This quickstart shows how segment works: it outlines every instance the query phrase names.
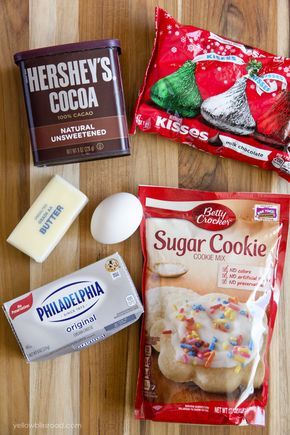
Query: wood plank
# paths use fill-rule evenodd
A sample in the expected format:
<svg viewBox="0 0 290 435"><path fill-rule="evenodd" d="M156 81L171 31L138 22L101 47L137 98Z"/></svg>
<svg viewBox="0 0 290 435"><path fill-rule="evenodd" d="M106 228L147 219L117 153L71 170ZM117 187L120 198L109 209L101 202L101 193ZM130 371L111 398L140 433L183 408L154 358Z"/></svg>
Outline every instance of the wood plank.
<svg viewBox="0 0 290 435"><path fill-rule="evenodd" d="M254 2L234 1L217 2L212 0L204 1L201 9L199 1L188 1L182 2L182 23L189 17L194 17L192 22L198 26L209 29L224 36L283 55L289 55L285 46L283 53L277 42L287 40L287 32L285 32L285 22L287 22L287 7L284 2L279 5L280 20L277 27L276 6L276 1L269 1L266 8L263 0ZM261 169L248 166L242 163L203 154L195 150L195 156L190 158L190 150L181 149L179 153L179 177L182 187L193 187L205 190L252 191L269 191L273 190L273 184L277 183L278 177ZM272 345L271 358L271 386L267 418L268 424L265 429L255 429L255 433L273 433L279 425L280 430L276 433L286 434L289 427L289 421L284 408L285 418L281 418L281 410L284 406L289 389L289 384L283 382L283 388L275 373L287 373L286 364L290 362L279 357L279 349L283 348L282 338L287 330L288 324L286 320L281 326L281 315L285 319L285 309L289 308L289 302L285 302L286 295L284 291L280 307L280 314ZM243 434L252 433L253 428L219 428L219 433L236 433ZM214 428L203 428L199 433L209 435L216 432ZM280 191L283 184L284 188L288 184L281 179L279 187L273 191ZM190 434L190 428L183 428L182 435ZM281 388L283 392L281 400L277 399ZM188 162L193 160L192 168ZM277 335L281 330L279 342ZM277 28L282 30L277 35ZM290 271L286 272L286 277Z"/></svg>
<svg viewBox="0 0 290 435"><path fill-rule="evenodd" d="M94 208L104 197L119 191L129 191L136 194L138 183L172 185L177 185L177 153L178 145L161 139L156 136L138 134L132 140L132 156L88 163L81 166L81 188L86 189L91 201L81 218L81 260L83 265L92 262L95 258L103 257L117 250L123 255L137 287L140 288L142 260L138 233L124 243L110 247L98 244L92 240L88 234L90 219ZM120 433L136 435L139 431L140 423L133 418L138 360L138 325L134 325L98 345L81 352L81 420L83 433L115 434L116 430ZM120 39L122 48L121 65L128 114L131 114L151 51L154 34L154 8L157 2L143 1L139 2L124 0L118 2L110 1L103 2L91 0L80 3L80 38L84 40L94 38L98 39L114 37ZM167 7L173 14L177 14L177 1L173 2L159 2L161 6ZM171 426L158 424L159 434L173 434L174 430ZM155 427L154 423L147 422L142 424L142 430L151 431Z"/></svg>
<svg viewBox="0 0 290 435"><path fill-rule="evenodd" d="M272 52L276 51L276 27L275 0L269 0L266 8L264 0L256 0L252 2L246 2L242 0L227 1L204 0L201 5L198 0L182 0L181 22L188 24L192 23L198 27L208 29L216 33ZM229 159L222 159L190 148L181 144L179 154L179 177L180 187L194 188L204 190L239 191L269 191L271 187L272 173Z"/></svg>
<svg viewBox="0 0 290 435"><path fill-rule="evenodd" d="M49 168L36 168L32 166L26 117L19 74L13 63L12 54L23 49L83 40L120 37L122 49L121 63L128 118L131 119L134 105L152 49L154 33L154 7L158 4L184 24L192 24L270 51L289 56L289 0L202 0L118 0L37 0L15 1L2 0L0 15L1 52L0 99L3 109L0 116L0 189L3 206L0 221L0 256L2 263L0 298L5 301L93 262L118 250L125 260L138 289L141 289L142 255L138 233L122 244L106 246L95 243L90 234L90 219L95 206L108 195L121 191L137 192L138 184L168 185L206 190L290 192L289 184L269 172L237 162L212 156L157 136L138 132L131 140L132 156ZM270 396L266 428L207 427L136 421L133 414L138 366L140 324L135 324L106 340L79 353L65 356L52 361L27 365L20 353L17 343L3 314L0 319L0 372L4 373L0 395L0 433L42 434L127 435L235 435L266 435L290 433L289 395L290 387L290 355L284 351L290 336L290 295L286 286L290 279L290 243L283 292L281 296L278 317L272 344L270 361L271 367ZM90 202L53 253L43 265L37 264L5 242L7 236L54 173L62 175L89 196ZM41 428L41 424L51 424L50 428ZM63 431L58 424L68 425ZM27 422L33 426L28 431Z"/></svg>
<svg viewBox="0 0 290 435"><path fill-rule="evenodd" d="M289 291L290 275L290 238L288 241L288 254L285 261L284 284L279 304L278 314L275 327L271 351L271 356L270 360L272 377L270 379L270 400L268 408L269 415L268 424L268 433L286 434L290 433L290 415L288 411L289 407L290 378L289 374L290 360L289 353L280 350L285 348L285 344L290 336L290 324L289 320L290 304L290 295ZM290 57L290 2L287 0L277 0L277 54ZM279 193L285 193L290 194L290 185L286 181L281 179L277 176L273 176L272 191Z"/></svg>
<svg viewBox="0 0 290 435"><path fill-rule="evenodd" d="M23 185L29 186L29 144L26 126L26 119L24 103L22 96L21 84L18 69L14 64L13 57L14 52L26 48L28 43L28 2L16 1L12 4L9 0L1 2L0 19L0 36L2 44L0 55L1 72L0 79L0 100L1 104L0 123L0 175L1 179L0 192L2 204L0 222L1 239L0 244L1 272L0 298L2 303L22 294L29 286L29 260L26 256L7 244L6 239L21 218L29 204L29 188L23 188ZM2 376L0 395L0 415L1 433L6 435L19 432L16 425L20 426L22 435L28 432L24 425L28 423L29 415L29 367L21 356L18 345L2 310L1 309L0 326L0 372ZM15 8L19 10L15 16Z"/></svg>
<svg viewBox="0 0 290 435"><path fill-rule="evenodd" d="M79 434L79 354L75 353L49 361L34 364L30 365L30 414L31 434L60 434L59 424L68 425L63 432L67 434ZM30 48L73 42L78 40L78 0L51 1L41 0L30 0ZM31 261L31 272L30 285L32 289L79 269L79 226L77 220L71 227L49 258L42 265ZM59 174L78 187L79 183L79 165L77 164L47 168L36 168L31 163L30 172L31 178L30 193L32 202L54 174ZM49 427L40 428L37 424L49 424Z"/></svg>

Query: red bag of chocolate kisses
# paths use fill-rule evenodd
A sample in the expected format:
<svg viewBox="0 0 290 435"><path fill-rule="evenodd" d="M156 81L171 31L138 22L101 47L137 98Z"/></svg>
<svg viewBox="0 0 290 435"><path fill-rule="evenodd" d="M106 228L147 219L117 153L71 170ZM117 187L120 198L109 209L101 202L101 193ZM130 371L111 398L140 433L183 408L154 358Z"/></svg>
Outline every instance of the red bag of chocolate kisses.
<svg viewBox="0 0 290 435"><path fill-rule="evenodd" d="M208 31L191 26L178 24L164 9L156 8L156 34L153 51L145 76L144 82L137 101L131 133L135 131L136 127L145 132L155 133L213 154L238 160L267 169L275 171L286 180L290 181L290 93L289 89L290 77L290 59L279 56L226 39Z"/></svg>
<svg viewBox="0 0 290 435"><path fill-rule="evenodd" d="M269 381L268 353L274 325L281 286L288 230L290 197L286 195L262 193L231 193L205 192L182 189L150 186L139 186L139 196L144 212L141 228L141 238L144 261L142 291L145 312L142 327L139 372L135 413L137 418L180 423L231 425L264 425Z"/></svg>

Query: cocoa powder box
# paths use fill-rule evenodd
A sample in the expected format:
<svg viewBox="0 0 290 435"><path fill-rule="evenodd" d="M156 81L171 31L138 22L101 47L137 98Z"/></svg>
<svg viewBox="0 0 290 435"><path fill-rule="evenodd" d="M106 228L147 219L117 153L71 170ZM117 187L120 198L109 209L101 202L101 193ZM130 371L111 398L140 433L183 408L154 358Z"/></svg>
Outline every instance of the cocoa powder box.
<svg viewBox="0 0 290 435"><path fill-rule="evenodd" d="M129 155L130 151L122 82L119 63L120 47L120 40L108 39L47 47L16 53L14 57L15 62L20 68L30 131L34 165L39 166L53 165L120 156Z"/></svg>

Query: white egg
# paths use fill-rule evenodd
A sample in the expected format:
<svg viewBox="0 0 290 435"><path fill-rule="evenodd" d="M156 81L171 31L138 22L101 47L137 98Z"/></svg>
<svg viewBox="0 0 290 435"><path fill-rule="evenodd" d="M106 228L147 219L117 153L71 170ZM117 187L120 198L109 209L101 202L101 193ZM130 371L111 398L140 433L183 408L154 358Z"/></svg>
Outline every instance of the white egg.
<svg viewBox="0 0 290 435"><path fill-rule="evenodd" d="M92 216L91 223L91 232L94 239L99 242L105 244L111 244L118 243L127 239L137 230L142 220L143 212L142 206L137 197L129 193L122 192L110 196L103 200L96 208Z"/></svg>

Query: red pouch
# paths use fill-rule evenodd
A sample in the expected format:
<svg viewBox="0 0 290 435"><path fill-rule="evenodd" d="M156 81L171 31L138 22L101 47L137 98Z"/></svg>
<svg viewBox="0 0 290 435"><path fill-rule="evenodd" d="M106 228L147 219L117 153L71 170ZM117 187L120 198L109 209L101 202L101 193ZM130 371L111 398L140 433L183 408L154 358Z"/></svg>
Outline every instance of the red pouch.
<svg viewBox="0 0 290 435"><path fill-rule="evenodd" d="M131 133L134 133L137 125L141 131L156 133L174 140L220 156L232 158L278 172L285 179L290 180L290 94L289 90L290 74L290 59L265 52L221 37L211 32L191 26L182 25L176 22L167 12L160 8L156 8L156 33L153 51L145 76L144 82L137 101Z"/></svg>
<svg viewBox="0 0 290 435"><path fill-rule="evenodd" d="M145 312L142 328L139 372L135 412L137 418L180 423L242 425L264 425L269 382L268 351L273 330L281 286L288 230L290 196L261 193L228 193L206 192L149 186L140 186L139 197L143 206L144 216L141 226L141 237L144 260L142 292Z"/></svg>

